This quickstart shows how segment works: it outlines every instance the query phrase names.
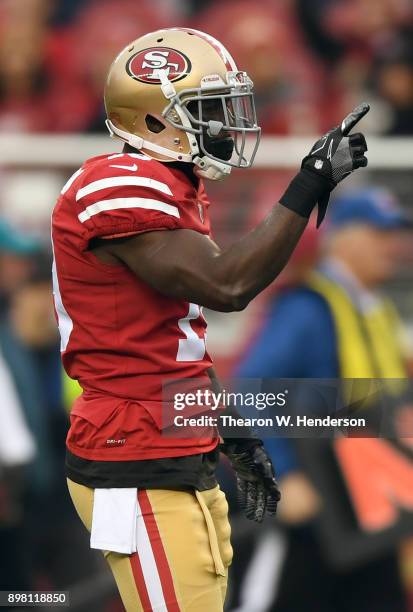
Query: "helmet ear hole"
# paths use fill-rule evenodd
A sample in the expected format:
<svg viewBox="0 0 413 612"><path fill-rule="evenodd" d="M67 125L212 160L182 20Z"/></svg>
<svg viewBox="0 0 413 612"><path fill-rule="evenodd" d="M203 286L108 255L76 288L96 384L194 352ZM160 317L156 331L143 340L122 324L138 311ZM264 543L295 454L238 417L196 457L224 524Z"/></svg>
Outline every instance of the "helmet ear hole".
<svg viewBox="0 0 413 612"><path fill-rule="evenodd" d="M160 121L155 117L149 114L147 114L145 118L145 122L148 129L150 131L154 133L159 133L164 130L166 126Z"/></svg>

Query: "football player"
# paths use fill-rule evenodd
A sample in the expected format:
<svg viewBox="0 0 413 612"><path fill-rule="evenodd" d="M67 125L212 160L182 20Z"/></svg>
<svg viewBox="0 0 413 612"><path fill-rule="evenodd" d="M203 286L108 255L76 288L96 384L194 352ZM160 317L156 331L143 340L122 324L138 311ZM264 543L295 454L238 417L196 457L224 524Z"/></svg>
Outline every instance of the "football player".
<svg viewBox="0 0 413 612"><path fill-rule="evenodd" d="M318 222L322 221L332 189L356 168L367 165L365 138L349 132L369 108L364 103L314 145L294 179L264 221L240 241L223 251L211 238L204 179L221 180L234 168L250 168L261 136L254 109L253 85L247 74L239 70L229 52L212 36L188 28L158 30L133 42L120 52L110 69L105 90L107 125L112 135L124 141L123 151L89 159L65 184L52 217L54 299L61 336L62 359L68 375L80 382L84 392L73 406L67 444L67 482L76 509L91 534L91 547L104 550L127 611L214 612L222 611L232 553L226 501L213 473L218 459L220 437L213 428L202 437L181 439L162 435L162 383L165 378L216 380L205 342L207 325L201 307L227 312L241 310L279 274L298 241L313 209L318 203ZM222 438L221 450L228 455L236 474L247 517L261 522L265 513L274 514L280 497L272 465L261 441L246 432L241 438Z"/></svg>

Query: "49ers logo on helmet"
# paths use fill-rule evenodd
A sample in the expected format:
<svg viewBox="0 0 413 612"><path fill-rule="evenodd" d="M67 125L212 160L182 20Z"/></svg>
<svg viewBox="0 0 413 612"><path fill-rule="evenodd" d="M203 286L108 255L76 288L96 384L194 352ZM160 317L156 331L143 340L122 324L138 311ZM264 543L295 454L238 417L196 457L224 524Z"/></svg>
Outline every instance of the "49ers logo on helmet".
<svg viewBox="0 0 413 612"><path fill-rule="evenodd" d="M185 77L191 71L191 62L184 54L174 49L163 47L155 47L142 50L131 57L127 63L126 68L129 75L136 80L146 83L160 84L160 80L157 71L160 69L165 70L170 81L176 81Z"/></svg>

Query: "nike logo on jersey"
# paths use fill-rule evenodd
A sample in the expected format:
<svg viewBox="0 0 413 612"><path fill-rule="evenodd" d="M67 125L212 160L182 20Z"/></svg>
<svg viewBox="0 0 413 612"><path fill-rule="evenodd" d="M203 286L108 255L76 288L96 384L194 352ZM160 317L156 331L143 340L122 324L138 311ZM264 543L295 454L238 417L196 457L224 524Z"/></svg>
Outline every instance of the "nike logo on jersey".
<svg viewBox="0 0 413 612"><path fill-rule="evenodd" d="M113 167L127 170L132 171L136 171L138 168L137 164L134 164L130 166L120 165L112 165L109 167Z"/></svg>

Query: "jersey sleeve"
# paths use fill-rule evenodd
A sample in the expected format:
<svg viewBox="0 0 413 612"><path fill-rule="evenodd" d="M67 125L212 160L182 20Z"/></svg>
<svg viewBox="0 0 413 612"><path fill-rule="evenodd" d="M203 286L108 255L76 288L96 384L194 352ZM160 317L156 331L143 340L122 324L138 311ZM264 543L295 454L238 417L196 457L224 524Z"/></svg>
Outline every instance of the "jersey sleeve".
<svg viewBox="0 0 413 612"><path fill-rule="evenodd" d="M164 178L153 172L143 175L133 170L133 163L130 168L105 167L98 172L88 173L74 195L76 206L77 217L82 225L86 242L96 237L111 238L140 233L153 230L167 230L183 227L179 202L179 197L174 192L174 185L166 182Z"/></svg>

